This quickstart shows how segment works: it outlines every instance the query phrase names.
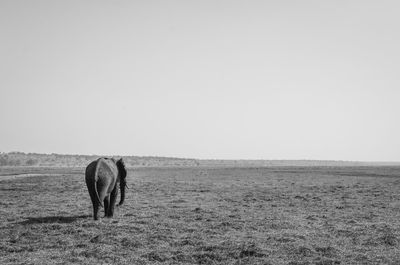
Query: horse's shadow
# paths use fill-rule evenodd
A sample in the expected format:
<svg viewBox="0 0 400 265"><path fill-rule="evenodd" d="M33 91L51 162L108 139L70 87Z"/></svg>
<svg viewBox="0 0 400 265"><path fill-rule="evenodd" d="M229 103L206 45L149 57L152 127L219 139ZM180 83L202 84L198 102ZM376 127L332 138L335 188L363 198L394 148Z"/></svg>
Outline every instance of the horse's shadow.
<svg viewBox="0 0 400 265"><path fill-rule="evenodd" d="M37 217L27 217L27 220L17 223L23 225L33 224L52 223L71 223L77 221L78 219L82 219L90 217L89 215L81 215L77 216L57 216Z"/></svg>

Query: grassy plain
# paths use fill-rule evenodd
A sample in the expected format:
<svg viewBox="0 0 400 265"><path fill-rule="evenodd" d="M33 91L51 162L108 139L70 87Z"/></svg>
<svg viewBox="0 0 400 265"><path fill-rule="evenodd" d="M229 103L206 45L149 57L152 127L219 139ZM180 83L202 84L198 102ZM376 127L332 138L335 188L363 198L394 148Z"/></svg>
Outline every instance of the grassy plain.
<svg viewBox="0 0 400 265"><path fill-rule="evenodd" d="M0 170L0 264L225 264L302 265L311 264L322 265L345 264L400 264L400 167L279 167L257 168L212 168L193 167L189 168L147 168L129 169L126 204L117 209L114 219L103 218L99 221L93 221L91 205L84 181L83 169L37 168L33 171L26 168L4 168ZM35 173L31 175L18 174Z"/></svg>

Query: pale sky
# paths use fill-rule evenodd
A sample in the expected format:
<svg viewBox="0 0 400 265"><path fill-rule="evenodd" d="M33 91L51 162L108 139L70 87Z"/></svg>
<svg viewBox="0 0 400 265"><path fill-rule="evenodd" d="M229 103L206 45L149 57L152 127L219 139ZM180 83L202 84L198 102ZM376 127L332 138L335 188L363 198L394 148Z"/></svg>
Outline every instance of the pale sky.
<svg viewBox="0 0 400 265"><path fill-rule="evenodd" d="M181 1L32 1L0 0L0 151L78 154L139 155L232 159L314 159L376 161L400 161L400 5L398 1L281 1L221 0Z"/></svg>

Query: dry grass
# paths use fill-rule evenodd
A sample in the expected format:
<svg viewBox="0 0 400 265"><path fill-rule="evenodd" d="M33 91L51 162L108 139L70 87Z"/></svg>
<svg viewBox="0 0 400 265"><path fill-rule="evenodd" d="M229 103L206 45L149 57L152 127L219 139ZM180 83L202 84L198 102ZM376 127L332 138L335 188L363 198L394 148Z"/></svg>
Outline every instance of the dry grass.
<svg viewBox="0 0 400 265"><path fill-rule="evenodd" d="M67 171L47 170L45 175L0 180L0 264L262 264L319 265L342 264L400 264L400 167L332 168L291 168L146 168L131 170L128 180L131 188L128 192L126 204L117 210L116 217L95 222L91 216L91 203L85 186L83 173L74 169L70 175Z"/></svg>

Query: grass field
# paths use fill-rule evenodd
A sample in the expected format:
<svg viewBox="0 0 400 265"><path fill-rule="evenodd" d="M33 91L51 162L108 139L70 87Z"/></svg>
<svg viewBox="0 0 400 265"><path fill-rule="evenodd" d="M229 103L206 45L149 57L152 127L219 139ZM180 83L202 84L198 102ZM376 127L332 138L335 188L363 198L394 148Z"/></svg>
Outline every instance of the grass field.
<svg viewBox="0 0 400 265"><path fill-rule="evenodd" d="M117 209L116 216L112 219L103 218L99 221L93 221L91 204L84 180L83 169L43 169L37 168L33 171L9 168L0 170L0 264L253 264L322 265L345 264L400 264L400 167L282 167L260 168L142 168L129 170L126 204Z"/></svg>

